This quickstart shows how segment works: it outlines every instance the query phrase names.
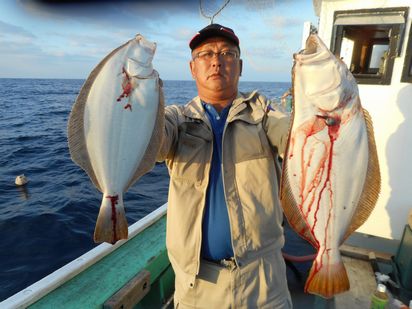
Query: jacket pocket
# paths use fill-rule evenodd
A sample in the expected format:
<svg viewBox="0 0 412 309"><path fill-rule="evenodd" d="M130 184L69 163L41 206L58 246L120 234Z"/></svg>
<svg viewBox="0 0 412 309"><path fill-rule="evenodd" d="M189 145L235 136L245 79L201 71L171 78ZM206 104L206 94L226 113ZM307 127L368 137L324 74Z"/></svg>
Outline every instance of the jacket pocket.
<svg viewBox="0 0 412 309"><path fill-rule="evenodd" d="M252 123L241 120L237 120L232 123L232 131L233 137L231 140L233 141L232 148L232 152L235 157L235 162L237 163L249 160L261 158L270 156L270 150L268 142L263 129L261 123Z"/></svg>
<svg viewBox="0 0 412 309"><path fill-rule="evenodd" d="M212 138L211 133L207 127L203 122L184 122L179 128L179 133L176 150L174 156L174 160L172 168L171 175L175 180L180 179L192 182L199 182L203 180L206 163L209 162L212 144Z"/></svg>

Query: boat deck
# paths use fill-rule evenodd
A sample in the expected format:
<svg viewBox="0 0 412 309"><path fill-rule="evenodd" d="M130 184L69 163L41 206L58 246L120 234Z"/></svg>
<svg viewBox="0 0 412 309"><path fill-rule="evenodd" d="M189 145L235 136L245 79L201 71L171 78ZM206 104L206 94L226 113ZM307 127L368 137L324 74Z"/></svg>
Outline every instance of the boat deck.
<svg viewBox="0 0 412 309"><path fill-rule="evenodd" d="M341 246L340 249L348 275L350 283L350 291L336 295L331 299L325 299L319 296L304 293L304 287L309 270L312 265L312 261L300 263L291 263L287 261L287 278L294 308L317 309L348 309L346 308L356 309L369 308L371 295L376 288L375 274L369 259L369 253L374 252L377 261L382 265L390 262L391 258L391 254L378 252L372 249L360 248L349 243ZM286 220L284 225L285 239L285 246L283 250L290 255L303 256L315 253L315 249L311 245L292 230Z"/></svg>
<svg viewBox="0 0 412 309"><path fill-rule="evenodd" d="M301 278L297 278L294 272L288 267L288 282L294 308L317 309L345 309L349 308L354 309L369 308L370 304L370 298L376 287L375 277L371 266L369 262L355 258L344 256L343 258L350 282L350 290L344 293L336 295L333 299L324 299L318 296L308 294L303 292L304 284L306 280L305 275Z"/></svg>

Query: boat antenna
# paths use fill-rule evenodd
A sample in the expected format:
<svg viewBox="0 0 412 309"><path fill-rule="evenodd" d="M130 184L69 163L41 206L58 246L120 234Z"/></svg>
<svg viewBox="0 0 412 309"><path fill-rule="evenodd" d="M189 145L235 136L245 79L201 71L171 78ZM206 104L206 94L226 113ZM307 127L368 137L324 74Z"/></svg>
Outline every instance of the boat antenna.
<svg viewBox="0 0 412 309"><path fill-rule="evenodd" d="M202 6L202 0L199 0L199 4L201 15L206 18L210 20L210 24L213 24L213 21L216 16L225 8L230 1L231 0L226 0L223 5L219 6L215 5L216 1L211 1L209 0L203 1L210 5L209 6L205 8L203 4Z"/></svg>

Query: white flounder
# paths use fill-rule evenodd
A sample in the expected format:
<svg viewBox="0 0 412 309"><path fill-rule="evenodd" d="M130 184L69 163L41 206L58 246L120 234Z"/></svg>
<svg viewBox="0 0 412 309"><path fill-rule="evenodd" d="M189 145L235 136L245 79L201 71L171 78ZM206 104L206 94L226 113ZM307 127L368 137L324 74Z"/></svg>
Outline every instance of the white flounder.
<svg viewBox="0 0 412 309"><path fill-rule="evenodd" d="M96 224L94 236L95 242L106 242L113 243L128 236L128 229L123 202L123 193L138 179L145 173L152 169L161 140L164 117L163 97L160 79L157 72L153 69L152 61L156 48L156 44L146 40L141 34L113 51L101 61L91 73L85 82L79 94L71 112L68 125L68 140L70 152L73 161L86 171L93 183L103 194L103 198Z"/></svg>
<svg viewBox="0 0 412 309"><path fill-rule="evenodd" d="M339 251L339 247L349 235L365 222L376 204L380 189L380 173L371 119L366 110L362 108L355 79L342 61L334 56L316 34L311 34L307 40L305 49L294 56L293 79L293 106L292 122L287 152L284 159L282 180L281 199L285 214L292 228L311 243L318 251L305 286L307 292L320 295L327 298L349 289L349 281Z"/></svg>

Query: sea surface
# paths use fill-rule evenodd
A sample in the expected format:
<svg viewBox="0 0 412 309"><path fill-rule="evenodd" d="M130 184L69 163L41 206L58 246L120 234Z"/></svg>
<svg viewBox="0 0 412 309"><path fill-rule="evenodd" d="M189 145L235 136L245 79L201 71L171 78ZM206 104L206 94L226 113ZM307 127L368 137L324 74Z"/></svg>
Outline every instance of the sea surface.
<svg viewBox="0 0 412 309"><path fill-rule="evenodd" d="M73 104L84 80L50 79L0 79L0 301L5 299L37 281L96 246L93 240L93 233L102 195L92 184L87 175L70 159L67 142L67 120ZM153 170L141 178L124 196L127 217L129 226L166 202L167 198L169 176L165 164L157 164ZM197 94L194 81L164 81L164 91L167 104L184 104ZM250 82L240 82L240 91L249 91L258 89L269 98L276 100L290 87L290 83ZM23 188L14 185L15 177L24 173L30 182Z"/></svg>

